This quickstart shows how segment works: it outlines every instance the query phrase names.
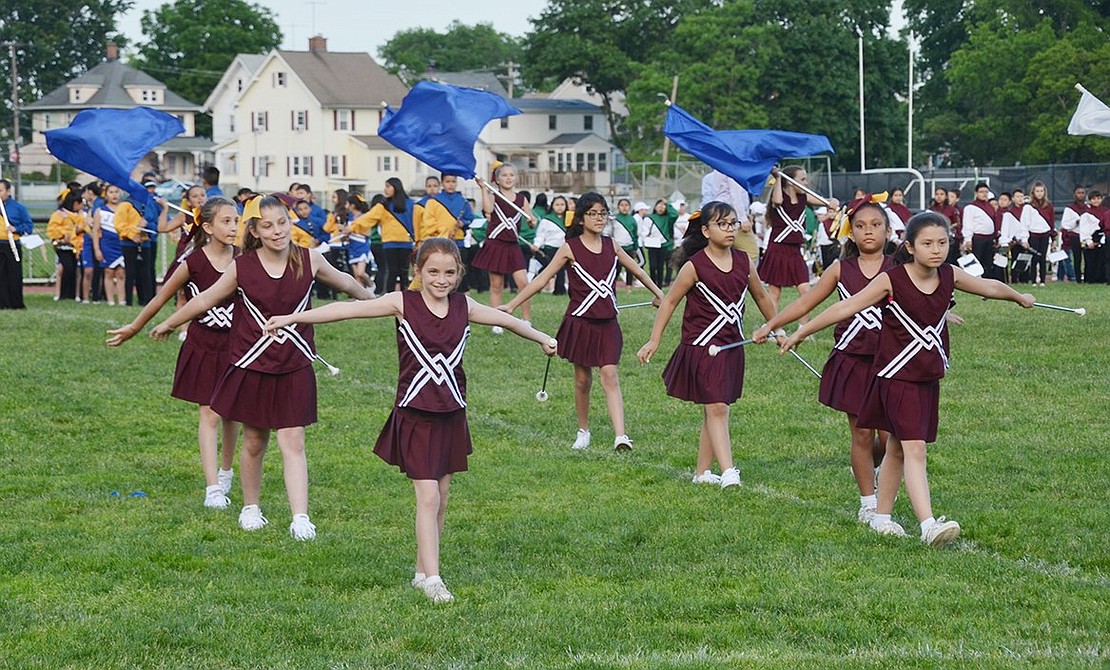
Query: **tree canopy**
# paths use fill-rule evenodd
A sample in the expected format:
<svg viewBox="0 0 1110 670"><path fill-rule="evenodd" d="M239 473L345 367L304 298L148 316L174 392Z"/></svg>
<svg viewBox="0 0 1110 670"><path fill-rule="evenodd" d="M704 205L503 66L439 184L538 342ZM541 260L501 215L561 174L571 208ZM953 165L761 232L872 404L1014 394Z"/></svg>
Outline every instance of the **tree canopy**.
<svg viewBox="0 0 1110 670"><path fill-rule="evenodd" d="M103 60L106 42L111 39L122 47L127 41L116 32L116 18L131 7L133 0L91 0L78 5L60 0L21 0L8 3L9 8L0 15L0 42L13 41L17 43L16 58L19 73L21 106L32 102ZM4 47L0 52L3 65L0 69L0 100L8 112L0 125L11 127L11 76L9 50ZM22 124L25 131L30 134L29 124Z"/></svg>
<svg viewBox="0 0 1110 670"><path fill-rule="evenodd" d="M264 53L281 45L283 37L272 11L260 5L238 0L174 0L155 9L144 11L141 20L144 39L132 64L164 82L170 89L198 105L204 102L238 53Z"/></svg>
<svg viewBox="0 0 1110 670"><path fill-rule="evenodd" d="M463 24L456 20L450 24L444 33L425 28L406 29L397 33L377 51L384 65L390 72L409 78L417 77L430 68L453 72L471 70L502 70L507 72L506 63L520 61L522 52L520 41L510 35L499 32L489 23L481 23L471 26Z"/></svg>

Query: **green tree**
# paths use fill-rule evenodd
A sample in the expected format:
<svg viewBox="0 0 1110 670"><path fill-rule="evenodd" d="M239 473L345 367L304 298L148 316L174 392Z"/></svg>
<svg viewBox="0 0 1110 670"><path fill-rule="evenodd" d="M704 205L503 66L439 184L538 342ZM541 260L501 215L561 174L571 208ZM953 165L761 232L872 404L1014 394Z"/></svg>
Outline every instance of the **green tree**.
<svg viewBox="0 0 1110 670"><path fill-rule="evenodd" d="M138 53L132 64L164 82L172 91L197 104L202 104L238 53L265 53L281 44L283 37L272 11L262 6L239 0L175 0L156 9L144 11L140 22L145 40L139 45Z"/></svg>
<svg viewBox="0 0 1110 670"><path fill-rule="evenodd" d="M623 147L624 140L619 127L619 120L613 110L613 95L624 90L641 71L640 65L666 51L676 27L684 16L716 4L711 0L642 0L633 4L622 0L551 0L540 16L532 20L533 31L525 37L524 67L523 74L526 83L536 87L551 87L567 77L586 85L599 94L616 144Z"/></svg>
<svg viewBox="0 0 1110 670"><path fill-rule="evenodd" d="M444 33L425 28L408 29L397 33L377 51L384 65L390 72L401 75L407 79L414 79L433 67L442 71L488 70L503 70L508 62L520 62L522 51L520 40L504 33L498 32L490 23L481 23L471 26L463 24L456 20L450 24Z"/></svg>
<svg viewBox="0 0 1110 670"><path fill-rule="evenodd" d="M0 13L0 42L17 42L16 59L19 73L21 106L32 102L103 60L106 42L110 39L122 46L127 41L116 32L116 18L132 6L132 0L93 0L82 3L78 12L73 3L60 0L8 0L6 9ZM0 98L7 113L0 125L11 128L11 76L9 50L5 46L0 52ZM23 117L21 127L29 137L30 125Z"/></svg>

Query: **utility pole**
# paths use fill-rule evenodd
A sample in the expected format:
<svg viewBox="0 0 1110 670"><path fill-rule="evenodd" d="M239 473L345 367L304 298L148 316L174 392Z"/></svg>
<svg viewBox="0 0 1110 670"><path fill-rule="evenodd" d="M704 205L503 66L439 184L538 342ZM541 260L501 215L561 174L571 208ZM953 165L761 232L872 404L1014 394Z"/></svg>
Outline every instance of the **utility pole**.
<svg viewBox="0 0 1110 670"><path fill-rule="evenodd" d="M507 82L507 90L509 99L512 99L514 95L514 84L517 74L516 67L518 64L511 60L506 63L507 71L506 84Z"/></svg>
<svg viewBox="0 0 1110 670"><path fill-rule="evenodd" d="M15 190L11 197L18 197L22 195L21 190L20 121L19 90L19 83L16 56L16 48L24 45L11 40L0 43L8 47L11 64L13 120L13 145L11 155L14 173L14 184Z"/></svg>

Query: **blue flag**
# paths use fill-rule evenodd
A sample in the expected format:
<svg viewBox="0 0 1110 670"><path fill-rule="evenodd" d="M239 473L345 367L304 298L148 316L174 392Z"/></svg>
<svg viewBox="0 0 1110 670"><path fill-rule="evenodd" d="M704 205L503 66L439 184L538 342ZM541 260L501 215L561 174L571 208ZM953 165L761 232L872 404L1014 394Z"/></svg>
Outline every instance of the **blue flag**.
<svg viewBox="0 0 1110 670"><path fill-rule="evenodd" d="M784 158L809 156L834 151L827 136L775 130L747 130L715 131L672 103L668 110L663 132L682 149L735 180L753 196L760 195L773 166Z"/></svg>
<svg viewBox="0 0 1110 670"><path fill-rule="evenodd" d="M387 106L377 134L394 146L441 172L469 179L475 177L476 161L474 155L474 145L482 129L493 119L520 114L520 110L513 107L502 97L491 92L420 80L406 95L398 112Z"/></svg>
<svg viewBox="0 0 1110 670"><path fill-rule="evenodd" d="M81 111L66 128L45 131L45 136L49 152L63 162L128 191L140 212L154 203L146 188L131 178L131 173L137 163L155 147L185 131L182 121L172 115L146 107L138 107L127 110L109 109L89 109Z"/></svg>

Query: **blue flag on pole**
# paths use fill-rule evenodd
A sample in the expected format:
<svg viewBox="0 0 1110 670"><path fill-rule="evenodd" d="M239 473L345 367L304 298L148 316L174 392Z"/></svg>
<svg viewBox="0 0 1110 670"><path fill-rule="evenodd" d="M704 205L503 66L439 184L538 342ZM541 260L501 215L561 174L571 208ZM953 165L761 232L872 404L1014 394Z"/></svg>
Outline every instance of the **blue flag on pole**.
<svg viewBox="0 0 1110 670"><path fill-rule="evenodd" d="M753 196L760 196L773 166L783 158L810 156L820 153L834 151L827 136L775 130L747 130L715 131L674 104L670 104L662 132L682 149L735 180Z"/></svg>
<svg viewBox="0 0 1110 670"><path fill-rule="evenodd" d="M491 120L522 113L500 96L491 92L421 80L405 96L398 112L387 106L377 134L394 146L441 172L469 179L475 177L476 161L474 155L474 146L481 131Z"/></svg>
<svg viewBox="0 0 1110 670"><path fill-rule="evenodd" d="M117 186L129 192L140 212L154 201L146 188L131 178L131 173L137 163L155 147L183 132L185 128L180 120L172 115L146 107L138 107L126 110L108 109L89 109L79 112L67 128L45 131L47 146L51 154L63 162Z"/></svg>

